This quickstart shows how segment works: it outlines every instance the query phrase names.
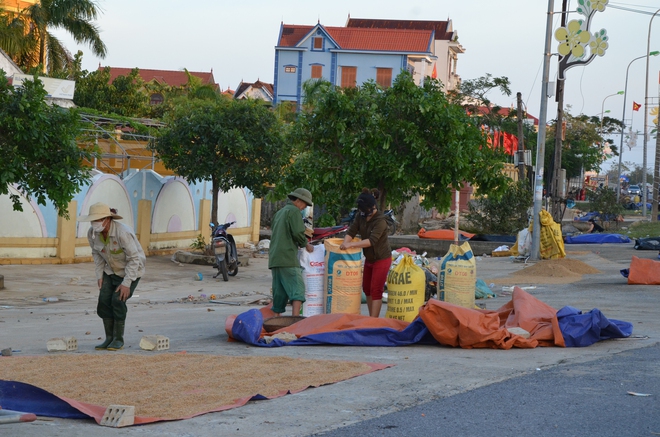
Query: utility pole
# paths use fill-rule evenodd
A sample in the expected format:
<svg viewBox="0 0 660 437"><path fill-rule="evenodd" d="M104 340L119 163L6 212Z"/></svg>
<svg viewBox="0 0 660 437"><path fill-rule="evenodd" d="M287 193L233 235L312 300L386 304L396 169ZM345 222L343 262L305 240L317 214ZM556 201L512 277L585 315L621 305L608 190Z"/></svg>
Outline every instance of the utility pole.
<svg viewBox="0 0 660 437"><path fill-rule="evenodd" d="M557 117L555 127L555 143L553 172L551 185L552 201L552 212L553 220L557 223L561 223L562 216L561 211L562 193L560 191L561 183L562 155L563 139L562 137L563 129L564 81L562 72L558 76L556 92L557 112ZM561 27L566 27L567 4L567 0L563 0L562 4Z"/></svg>
<svg viewBox="0 0 660 437"><path fill-rule="evenodd" d="M557 29L554 36L560 43L558 47L560 58L558 72L558 82L565 80L565 71L577 65L587 65L597 56L603 56L608 46L608 37L605 28L593 34L589 30L593 16L597 12L603 12L606 5L589 2L580 2L575 11L585 16L585 20L572 20L568 24ZM543 72L541 107L539 118L539 128L537 144L537 166L535 178L533 230L531 259L540 259L540 231L539 216L543 194L543 158L545 137L547 108L549 69L552 32L553 1L549 0L548 21L546 25L546 45ZM561 172L561 158L555 161L555 171ZM564 22L567 0L564 0L562 10L562 22ZM557 123L557 134L561 136L562 125ZM563 110L563 98L558 110L559 115ZM561 153L561 142L559 142L560 147L556 147L556 153ZM555 190L558 191L559 185L555 183ZM590 53L586 55L585 49L589 49Z"/></svg>
<svg viewBox="0 0 660 437"><path fill-rule="evenodd" d="M517 125L518 147L518 165L519 181L524 180L525 176L525 167L527 163L524 160L524 149L525 151L524 142L523 121L522 98L522 94L519 92L517 92L517 117L518 121Z"/></svg>
<svg viewBox="0 0 660 437"><path fill-rule="evenodd" d="M658 198L660 186L660 112L659 110L656 127L656 143L655 158L654 173L652 193L652 200L651 221L657 221L658 213ZM660 71L659 73L658 105L660 109Z"/></svg>
<svg viewBox="0 0 660 437"><path fill-rule="evenodd" d="M541 99L539 115L539 126L537 140L536 163L534 193L533 223L532 242L530 260L540 260L540 213L542 204L543 192L544 155L545 151L546 127L549 73L551 53L552 31L552 23L554 11L554 0L548 0L548 5L543 68L541 90Z"/></svg>

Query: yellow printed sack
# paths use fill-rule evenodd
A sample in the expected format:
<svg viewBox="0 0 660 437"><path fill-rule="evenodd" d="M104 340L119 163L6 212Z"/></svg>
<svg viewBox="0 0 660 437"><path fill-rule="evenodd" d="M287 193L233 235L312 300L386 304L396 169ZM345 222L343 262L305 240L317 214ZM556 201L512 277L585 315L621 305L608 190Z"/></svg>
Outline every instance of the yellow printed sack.
<svg viewBox="0 0 660 437"><path fill-rule="evenodd" d="M426 276L424 272L419 266L415 265L413 258L405 253L403 259L388 273L387 284L388 295L387 304L386 318L401 320L408 322L412 322L419 313L419 308L424 305L426 280Z"/></svg>
<svg viewBox="0 0 660 437"><path fill-rule="evenodd" d="M545 210L541 210L539 213L541 226L540 233L540 257L543 259L550 259L565 258L565 252L563 238L560 224L556 223L549 212Z"/></svg>
<svg viewBox="0 0 660 437"><path fill-rule="evenodd" d="M360 314L362 290L362 251L359 247L346 250L338 249L344 239L333 238L324 240L326 274L324 286L324 310L326 314L342 313L353 314Z"/></svg>
<svg viewBox="0 0 660 437"><path fill-rule="evenodd" d="M467 308L474 308L475 304L476 274L476 261L474 257L473 252L467 241L459 246L451 243L448 253L441 259L441 266L438 284L438 296L440 300Z"/></svg>

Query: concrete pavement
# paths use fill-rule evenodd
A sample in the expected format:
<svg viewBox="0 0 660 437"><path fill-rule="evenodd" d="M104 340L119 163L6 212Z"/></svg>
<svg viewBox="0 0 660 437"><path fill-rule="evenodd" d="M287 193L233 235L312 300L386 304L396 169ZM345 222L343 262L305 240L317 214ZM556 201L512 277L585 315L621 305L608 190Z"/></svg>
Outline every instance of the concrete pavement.
<svg viewBox="0 0 660 437"><path fill-rule="evenodd" d="M601 274L583 276L580 281L568 284L538 284L530 293L557 309L569 305L588 311L597 307L609 318L625 320L634 323L633 338L601 342L586 348L538 348L530 350L469 350L435 346L385 347L341 347L323 346L265 349L228 341L223 327L226 317L256 307L248 304L269 295L270 277L265 256L254 258L227 282L210 279L213 268L173 263L168 256L148 258L146 274L130 302L125 339L127 347L121 353L137 353L142 335L159 334L170 337L170 352L184 351L220 355L253 356L286 356L317 359L365 361L394 364L394 367L350 380L267 401L251 402L244 407L182 421L166 422L121 429L121 435L186 436L252 436L260 434L272 436L304 436L339 428L418 405L432 399L445 398L542 370L600 360L621 352L655 345L660 337L660 320L657 316L659 286L629 286L618 271L628 267L631 257L656 258L655 251L634 251L632 244L567 246L568 256L598 268ZM30 266L16 265L0 266L6 289L0 291L0 349L10 347L22 355L45 355L48 338L73 335L78 339L79 353L108 353L92 349L102 335L102 325L95 313L96 289L92 264ZM20 424L0 425L2 436L44 435L49 436L116 436L117 430L101 427L90 421L52 419ZM486 281L507 278L515 271L526 267L507 258L478 257L477 276ZM219 300L241 303L235 306L189 301L188 296L196 297L215 294ZM496 309L509 300L509 296L501 295L485 301L487 309ZM44 297L58 297L58 302L43 302ZM203 281L194 280L198 272L203 272Z"/></svg>

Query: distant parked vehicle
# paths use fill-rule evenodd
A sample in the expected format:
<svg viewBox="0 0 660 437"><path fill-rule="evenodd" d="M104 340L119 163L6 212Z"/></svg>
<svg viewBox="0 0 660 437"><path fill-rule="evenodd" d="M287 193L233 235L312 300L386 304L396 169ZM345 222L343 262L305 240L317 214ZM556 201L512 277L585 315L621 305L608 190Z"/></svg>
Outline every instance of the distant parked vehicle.
<svg viewBox="0 0 660 437"><path fill-rule="evenodd" d="M635 195L639 195L641 194L641 190L639 186L637 185L630 185L628 189L628 194L633 196Z"/></svg>

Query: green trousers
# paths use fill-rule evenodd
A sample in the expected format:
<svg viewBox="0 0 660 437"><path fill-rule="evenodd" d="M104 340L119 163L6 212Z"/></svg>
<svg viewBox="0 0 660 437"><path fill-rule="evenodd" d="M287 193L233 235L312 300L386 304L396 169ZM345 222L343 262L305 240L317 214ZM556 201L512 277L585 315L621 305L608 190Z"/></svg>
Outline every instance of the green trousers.
<svg viewBox="0 0 660 437"><path fill-rule="evenodd" d="M120 292L115 292L125 278L113 274L109 275L105 273L103 275L102 285L100 289L97 307L97 315L103 319L113 319L116 321L125 321L127 313L127 306L125 301L119 300ZM135 279L137 280L131 282L129 298L132 296L140 278Z"/></svg>

